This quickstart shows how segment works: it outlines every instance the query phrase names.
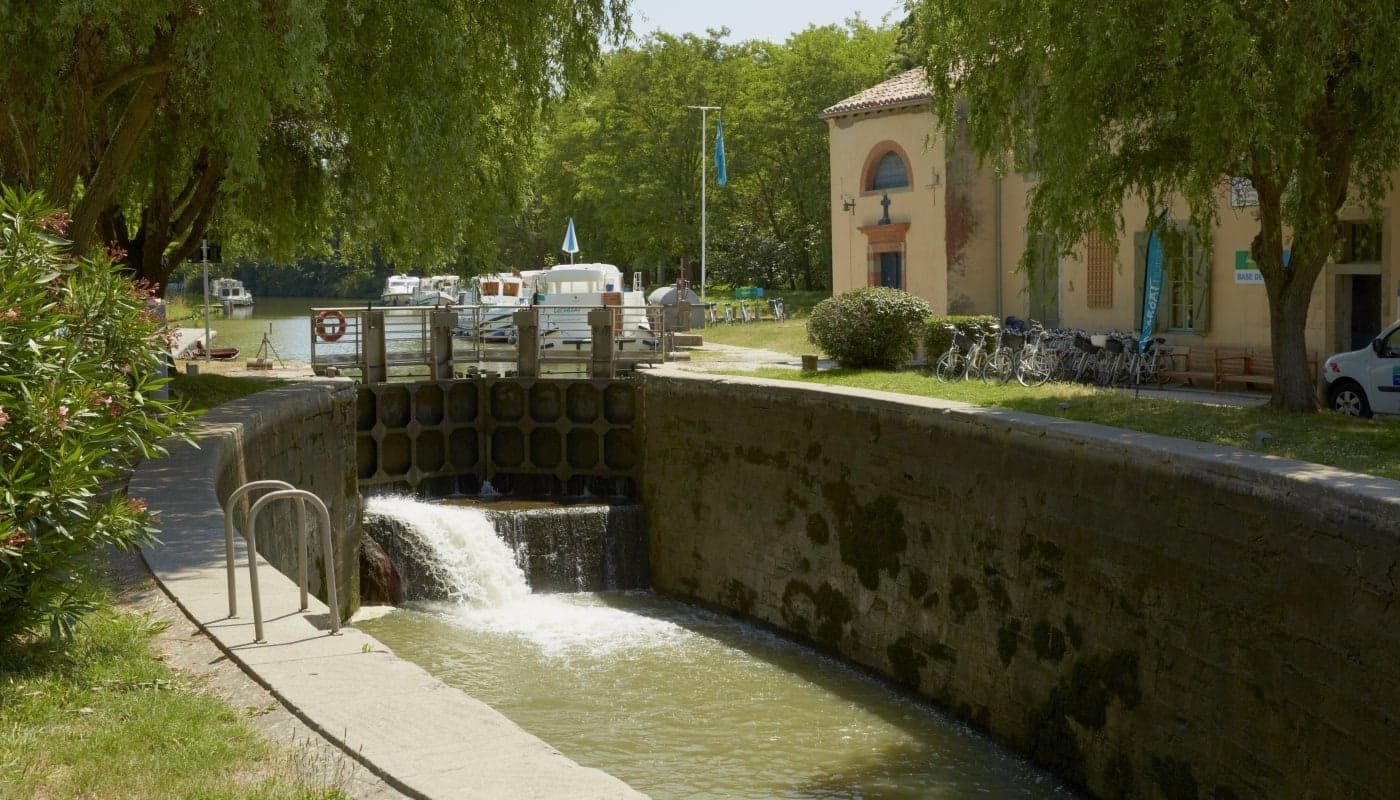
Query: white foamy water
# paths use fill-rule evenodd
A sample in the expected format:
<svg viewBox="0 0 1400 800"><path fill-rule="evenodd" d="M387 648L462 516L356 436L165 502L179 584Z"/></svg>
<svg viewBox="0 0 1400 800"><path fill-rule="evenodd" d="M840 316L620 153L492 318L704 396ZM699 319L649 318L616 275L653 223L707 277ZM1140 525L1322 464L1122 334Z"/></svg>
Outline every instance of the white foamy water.
<svg viewBox="0 0 1400 800"><path fill-rule="evenodd" d="M497 607L530 595L530 589L511 549L497 534L491 521L480 511L464 507L435 505L400 496L382 496L369 498L365 509L370 513L393 518L412 529L431 558L424 562L438 580L447 586L449 600L484 608Z"/></svg>

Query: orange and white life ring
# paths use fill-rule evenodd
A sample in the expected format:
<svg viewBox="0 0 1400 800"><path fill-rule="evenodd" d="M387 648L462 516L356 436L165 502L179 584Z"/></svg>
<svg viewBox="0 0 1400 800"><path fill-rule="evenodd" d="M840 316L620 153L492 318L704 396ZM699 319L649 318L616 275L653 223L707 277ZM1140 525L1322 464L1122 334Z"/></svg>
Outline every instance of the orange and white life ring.
<svg viewBox="0 0 1400 800"><path fill-rule="evenodd" d="M336 342L342 338L348 327L346 317L341 311L334 309L320 311L315 318L315 332L321 340L327 342Z"/></svg>

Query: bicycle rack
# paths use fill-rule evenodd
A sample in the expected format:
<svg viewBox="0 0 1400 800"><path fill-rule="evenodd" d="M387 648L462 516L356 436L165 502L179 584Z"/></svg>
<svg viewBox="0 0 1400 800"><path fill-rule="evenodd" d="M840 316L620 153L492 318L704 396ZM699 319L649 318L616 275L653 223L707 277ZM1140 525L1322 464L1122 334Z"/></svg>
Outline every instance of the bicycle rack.
<svg viewBox="0 0 1400 800"><path fill-rule="evenodd" d="M301 501L297 508L297 538L301 611L308 610L307 548L305 518L305 506L309 503L315 507L319 515L323 546L323 555L328 573L326 582L327 602L331 616L331 635L339 634L340 622L337 591L334 576L334 562L329 513L323 501L311 492L287 487L284 481L256 481L241 487L230 496L232 500L253 489L275 489L257 500L249 510L247 534L249 570L255 629L255 642L264 642L259 585L257 573L257 554L256 521L261 510L270 503L282 499L296 499ZM231 543L231 527L226 521L227 543L230 562L230 608L234 612Z"/></svg>

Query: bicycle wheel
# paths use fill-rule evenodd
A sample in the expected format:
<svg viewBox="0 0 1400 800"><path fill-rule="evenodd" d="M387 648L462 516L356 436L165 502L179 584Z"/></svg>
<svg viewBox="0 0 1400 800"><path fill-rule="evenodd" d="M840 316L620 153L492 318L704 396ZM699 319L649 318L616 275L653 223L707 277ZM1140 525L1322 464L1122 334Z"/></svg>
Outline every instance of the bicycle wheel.
<svg viewBox="0 0 1400 800"><path fill-rule="evenodd" d="M1042 385L1049 380L1053 369L1047 356L1043 353L1033 351L1027 353L1022 356L1016 375L1018 380L1023 386L1030 387Z"/></svg>
<svg viewBox="0 0 1400 800"><path fill-rule="evenodd" d="M965 367L964 360L960 352L956 350L943 353L936 363L934 373L936 379L941 382L953 381L961 377L961 372Z"/></svg>
<svg viewBox="0 0 1400 800"><path fill-rule="evenodd" d="M981 376L983 382L995 381L998 385L1005 384L1010 378L1014 368L1013 358L1007 349L1002 348L991 354L985 364Z"/></svg>

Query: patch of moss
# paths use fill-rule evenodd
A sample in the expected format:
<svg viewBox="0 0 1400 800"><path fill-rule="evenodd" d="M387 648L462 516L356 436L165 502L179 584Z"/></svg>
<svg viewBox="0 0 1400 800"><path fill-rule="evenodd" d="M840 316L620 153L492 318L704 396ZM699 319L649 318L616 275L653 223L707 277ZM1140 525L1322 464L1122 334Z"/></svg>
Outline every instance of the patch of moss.
<svg viewBox="0 0 1400 800"><path fill-rule="evenodd" d="M916 689L920 686L922 669L929 663L927 657L921 652L914 649L912 637L907 634L885 649L891 666L891 673L895 680L903 685Z"/></svg>
<svg viewBox="0 0 1400 800"><path fill-rule="evenodd" d="M819 442L814 440L809 443L804 460L809 463L817 461L822 456L822 448Z"/></svg>
<svg viewBox="0 0 1400 800"><path fill-rule="evenodd" d="M986 585L993 604L998 610L1004 614L1010 611L1012 607L1010 595L1005 587L1005 583L999 575L992 575L986 580Z"/></svg>
<svg viewBox="0 0 1400 800"><path fill-rule="evenodd" d="M941 598L939 593L933 592L924 598L922 605L924 609L931 609L936 607L940 604Z"/></svg>
<svg viewBox="0 0 1400 800"><path fill-rule="evenodd" d="M1050 701L1033 713L1029 734L1029 752L1033 759L1065 779L1080 785L1087 784L1085 760L1074 731L1053 695Z"/></svg>
<svg viewBox="0 0 1400 800"><path fill-rule="evenodd" d="M909 591L912 598L916 600L923 598L928 591L929 587L929 576L922 570L917 567L912 567L909 571Z"/></svg>
<svg viewBox="0 0 1400 800"><path fill-rule="evenodd" d="M1064 633L1052 625L1047 620L1043 619L1037 622L1032 632L1032 638L1036 654L1039 659L1058 663L1063 659L1067 651L1067 645Z"/></svg>
<svg viewBox="0 0 1400 800"><path fill-rule="evenodd" d="M726 607L735 611L744 616L750 616L757 596L755 591L736 579L730 579L726 584L721 594L721 603Z"/></svg>
<svg viewBox="0 0 1400 800"><path fill-rule="evenodd" d="M998 630L998 654L1004 666L1009 666L1019 648L1019 633L1021 629L1021 622L1016 619L1012 619Z"/></svg>
<svg viewBox="0 0 1400 800"><path fill-rule="evenodd" d="M957 650L945 643L938 642L930 646L927 652L930 657L936 660L951 663L957 663Z"/></svg>
<svg viewBox="0 0 1400 800"><path fill-rule="evenodd" d="M1211 795L1212 800L1238 800L1238 796L1231 788L1223 786L1216 786Z"/></svg>
<svg viewBox="0 0 1400 800"><path fill-rule="evenodd" d="M1101 731L1106 722L1108 705L1115 697L1128 709L1136 708L1142 698L1138 684L1138 656L1126 651L1116 651L1107 655L1084 658L1075 663L1067 684L1063 684L1054 691L1062 698L1064 712L1079 723L1095 731Z"/></svg>
<svg viewBox="0 0 1400 800"><path fill-rule="evenodd" d="M798 565L799 571L803 573L810 573L812 569L811 561L807 557L803 557L799 560Z"/></svg>
<svg viewBox="0 0 1400 800"><path fill-rule="evenodd" d="M1076 649L1080 649L1083 645L1083 628L1077 624L1073 617L1067 614L1064 620L1064 627L1070 643Z"/></svg>
<svg viewBox="0 0 1400 800"><path fill-rule="evenodd" d="M830 528L825 518L821 515L817 513L809 513L807 517L806 530L807 537L815 544L820 545L826 545L830 539Z"/></svg>
<svg viewBox="0 0 1400 800"><path fill-rule="evenodd" d="M961 576L954 576L951 581L949 596L950 608L957 622L962 623L968 614L979 608L979 597L976 589L970 580Z"/></svg>
<svg viewBox="0 0 1400 800"><path fill-rule="evenodd" d="M1151 766L1151 774L1166 800L1196 800L1199 790L1197 782L1192 774L1190 765L1183 761L1168 757L1163 759L1153 755Z"/></svg>
<svg viewBox="0 0 1400 800"><path fill-rule="evenodd" d="M785 621L796 632L811 636L819 642L835 648L840 642L845 632L845 627L854 617L853 608L845 596L829 582L825 582L815 590L805 581L793 580L788 582L783 595L781 613ZM798 598L805 598L814 615L815 629L811 629L811 623L798 604Z"/></svg>
<svg viewBox="0 0 1400 800"><path fill-rule="evenodd" d="M1125 754L1119 753L1111 756L1105 769L1103 795L1111 800L1126 800L1133 797L1134 776L1131 762Z"/></svg>
<svg viewBox="0 0 1400 800"><path fill-rule="evenodd" d="M835 526L842 562L854 568L862 585L871 591L878 590L882 569L892 578L897 576L901 567L901 556L907 548L908 540L905 530L905 518L896 498L886 495L879 496L869 503L863 504L856 499L848 483L833 482L823 485L823 495L836 518Z"/></svg>

